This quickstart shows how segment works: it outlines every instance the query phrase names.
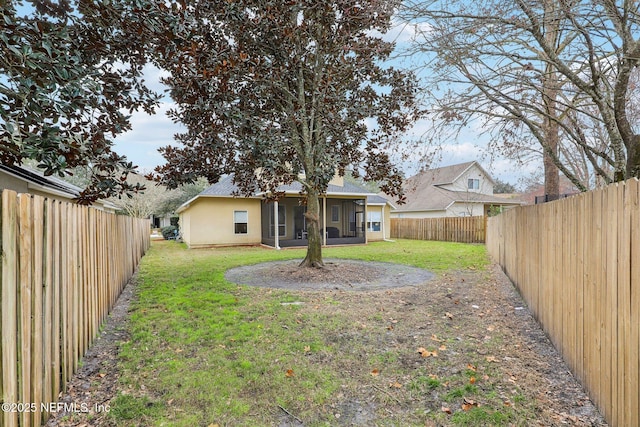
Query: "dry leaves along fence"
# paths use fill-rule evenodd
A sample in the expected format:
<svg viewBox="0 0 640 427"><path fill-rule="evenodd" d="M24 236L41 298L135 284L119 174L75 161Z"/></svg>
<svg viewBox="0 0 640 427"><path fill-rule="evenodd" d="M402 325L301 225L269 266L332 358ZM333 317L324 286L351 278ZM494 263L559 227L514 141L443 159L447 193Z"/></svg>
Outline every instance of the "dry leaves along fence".
<svg viewBox="0 0 640 427"><path fill-rule="evenodd" d="M475 216L471 217L422 218L391 218L391 237L401 239L427 240L444 241L466 243L484 243L485 239L485 233L486 217L482 216Z"/></svg>
<svg viewBox="0 0 640 427"><path fill-rule="evenodd" d="M637 178L628 181L551 203L516 208L488 220L487 248L521 292L530 309L548 334L576 377L580 380L611 426L640 426L640 187Z"/></svg>
<svg viewBox="0 0 640 427"><path fill-rule="evenodd" d="M148 220L142 220L106 213L95 209L5 190L2 194L1 207L2 288L0 305L2 338L1 345L2 372L0 386L3 398L0 427L39 426L46 417L48 408L54 410L58 395L77 368L79 359L83 356L150 243Z"/></svg>

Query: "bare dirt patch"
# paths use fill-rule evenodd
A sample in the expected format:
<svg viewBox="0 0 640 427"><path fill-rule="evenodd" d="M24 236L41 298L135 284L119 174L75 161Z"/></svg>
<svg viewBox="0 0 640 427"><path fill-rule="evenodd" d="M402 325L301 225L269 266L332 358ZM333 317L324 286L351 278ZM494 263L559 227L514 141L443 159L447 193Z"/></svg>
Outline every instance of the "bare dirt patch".
<svg viewBox="0 0 640 427"><path fill-rule="evenodd" d="M119 390L119 383L118 354L120 345L129 339L129 334L127 329L129 316L128 310L131 302L134 297L137 276L134 276L123 290L107 320L103 325L101 332L82 360L80 368L68 383L66 392L60 393L59 402L65 404L59 412L53 412L45 427L90 426L110 427L114 424L108 415L111 407L110 403L116 397Z"/></svg>
<svg viewBox="0 0 640 427"><path fill-rule="evenodd" d="M320 270L298 269L296 262L272 263L230 270L226 279L238 283L285 289L300 296L301 313L325 314L347 320L325 334L324 339L332 351L308 352L305 356L314 362L330 366L345 379L338 396L321 409L297 408L274 407L275 426L303 426L328 417L334 425L387 425L405 419L412 425L428 416L427 425L530 425L531 421L540 426L606 426L605 422L528 310L511 283L495 265L487 271L454 272L435 277L428 272L394 264L329 260L328 268ZM69 384L67 393L61 396L62 402L107 406L119 391L117 359L119 344L126 340L127 307L135 288L134 281L125 290L98 340L85 357L82 368ZM47 426L112 426L108 413L55 414ZM458 422L472 408L491 408L488 413L498 412L502 408L516 407L515 417L501 422Z"/></svg>
<svg viewBox="0 0 640 427"><path fill-rule="evenodd" d="M399 264L342 259L326 259L324 268L302 268L298 267L301 260L280 261L239 267L228 270L225 275L226 279L233 283L273 288L296 290L347 290L370 291L409 286L421 285L434 278L434 274L424 269Z"/></svg>

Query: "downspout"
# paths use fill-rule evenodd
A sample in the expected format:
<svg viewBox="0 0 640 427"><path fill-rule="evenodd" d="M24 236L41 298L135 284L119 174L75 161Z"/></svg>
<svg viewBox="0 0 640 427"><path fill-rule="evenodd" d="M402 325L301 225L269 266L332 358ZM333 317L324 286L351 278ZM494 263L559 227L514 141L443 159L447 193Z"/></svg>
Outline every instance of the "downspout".
<svg viewBox="0 0 640 427"><path fill-rule="evenodd" d="M383 238L382 241L386 240L385 227L385 206L382 206L381 209L381 226Z"/></svg>
<svg viewBox="0 0 640 427"><path fill-rule="evenodd" d="M391 242L395 242L395 240L387 239L386 236L384 229L384 225L386 221L386 217L385 212L387 204L382 208L382 219L383 237L383 241ZM390 214L389 217L391 220Z"/></svg>
<svg viewBox="0 0 640 427"><path fill-rule="evenodd" d="M323 246L327 246L327 241L326 218L327 214L326 203L326 196L324 196L323 199L323 237L322 235L323 242Z"/></svg>
<svg viewBox="0 0 640 427"><path fill-rule="evenodd" d="M278 207L278 203L276 200L274 203L274 226L275 242L274 242L276 250L280 250L281 249L279 245L279 222Z"/></svg>
<svg viewBox="0 0 640 427"><path fill-rule="evenodd" d="M369 214L368 207L369 209L367 202L366 204L366 199L364 199L364 214L363 223L364 221L363 228L364 232L365 244L368 244L368 226L367 226L369 218L368 215Z"/></svg>

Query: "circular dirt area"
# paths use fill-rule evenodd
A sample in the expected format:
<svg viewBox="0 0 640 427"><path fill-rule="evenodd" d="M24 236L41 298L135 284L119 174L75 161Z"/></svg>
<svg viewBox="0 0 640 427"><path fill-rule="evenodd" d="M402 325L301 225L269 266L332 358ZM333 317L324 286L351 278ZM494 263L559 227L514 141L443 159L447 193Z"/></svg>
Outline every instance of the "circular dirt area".
<svg viewBox="0 0 640 427"><path fill-rule="evenodd" d="M226 280L238 284L274 288L300 290L339 290L372 291L393 288L422 285L436 276L427 270L405 265L391 263L341 259L326 259L324 268L302 268L298 266L302 260L292 260L264 263L239 267L228 270L225 275Z"/></svg>

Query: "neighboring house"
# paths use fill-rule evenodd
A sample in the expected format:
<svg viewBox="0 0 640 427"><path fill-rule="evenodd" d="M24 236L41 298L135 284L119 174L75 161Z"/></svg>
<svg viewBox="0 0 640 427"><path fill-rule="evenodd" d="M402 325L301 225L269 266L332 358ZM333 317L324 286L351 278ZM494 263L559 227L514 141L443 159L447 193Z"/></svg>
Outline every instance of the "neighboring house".
<svg viewBox="0 0 640 427"><path fill-rule="evenodd" d="M465 163L428 170L418 174L406 180L403 185L406 199L406 203L391 211L391 218L425 218L475 216L487 215L492 207L496 209L502 209L522 205L519 200L498 197L493 194L494 181L477 161Z"/></svg>
<svg viewBox="0 0 640 427"><path fill-rule="evenodd" d="M191 248L236 245L263 245L278 247L307 246L306 207L301 204L301 187L298 182L278 189L286 194L277 202L266 202L261 193L250 197L234 196L238 190L231 176L226 176L219 181L179 207L176 212L180 217L180 228L183 241ZM322 230L324 245L349 244L359 244L389 238L390 234L389 222L392 205L385 199L376 195L361 187L344 181L340 176L330 182L325 195L320 201L320 226Z"/></svg>
<svg viewBox="0 0 640 427"><path fill-rule="evenodd" d="M82 190L78 187L52 176L45 176L40 172L24 166L14 166L0 165L0 190L8 189L21 193L32 194L67 202L71 202L79 195ZM91 204L94 208L114 213L117 207L110 202L102 200L99 200Z"/></svg>
<svg viewBox="0 0 640 427"><path fill-rule="evenodd" d="M153 214L150 216L150 220L152 225L152 228L161 228L166 227L171 225L171 218L177 217L176 216L176 214L172 213L168 213L166 214L161 214L163 215L157 214Z"/></svg>

